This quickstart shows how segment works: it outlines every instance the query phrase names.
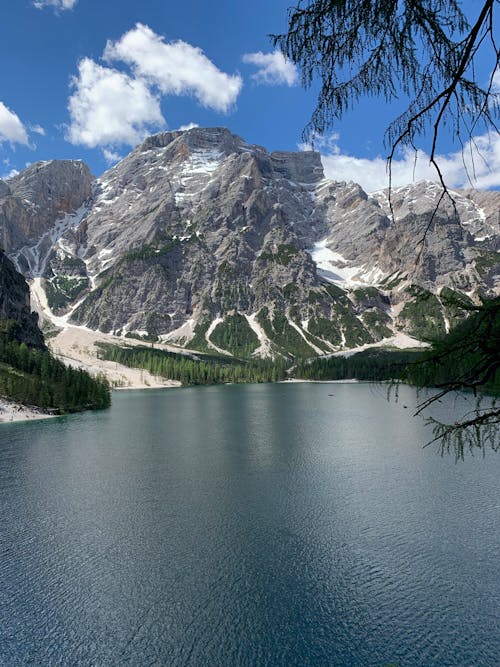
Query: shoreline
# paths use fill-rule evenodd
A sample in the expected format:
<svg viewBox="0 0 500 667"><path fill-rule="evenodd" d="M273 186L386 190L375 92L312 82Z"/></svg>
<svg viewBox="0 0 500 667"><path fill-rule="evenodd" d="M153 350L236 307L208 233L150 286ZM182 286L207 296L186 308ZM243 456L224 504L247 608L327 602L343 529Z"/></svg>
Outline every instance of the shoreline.
<svg viewBox="0 0 500 667"><path fill-rule="evenodd" d="M1 398L0 401L0 424L7 423L28 422L49 419L60 416L60 415L51 414L43 411L41 408L37 408L33 406L26 406L16 402Z"/></svg>
<svg viewBox="0 0 500 667"><path fill-rule="evenodd" d="M26 406L16 402L1 398L0 401L0 424L26 422L36 421L61 417L66 415L47 413L40 408L33 406ZM117 391L117 392L133 390L138 391L178 388L182 386L179 382L167 380L162 383L160 378L154 386L149 385L137 386L124 386L112 387L112 392ZM289 379L266 383L257 383L260 384L359 384L361 381L355 379L333 380L318 380L296 379ZM223 386L215 384L210 386ZM127 367L122 367L133 371Z"/></svg>
<svg viewBox="0 0 500 667"><path fill-rule="evenodd" d="M52 353L66 365L84 369L94 376L102 374L106 377L113 391L178 388L183 385L178 381L170 380L154 375L145 369L127 367L119 363L100 359L95 343L102 342L123 345L125 341L121 338L71 325L66 325L57 335L46 341ZM6 423L29 422L61 416L45 412L40 408L33 406L27 406L0 397L0 424ZM291 378L277 381L277 384L302 384L306 383L327 384L354 384L362 381L356 379L322 380ZM157 348L181 353L184 351L165 344L155 344ZM132 346L143 346L144 342L131 339L125 343Z"/></svg>
<svg viewBox="0 0 500 667"><path fill-rule="evenodd" d="M355 378L350 378L335 380L318 380L310 379L294 378L290 378L292 379L281 380L277 383L284 384L309 383L324 384L355 384L365 382L364 380L359 380Z"/></svg>

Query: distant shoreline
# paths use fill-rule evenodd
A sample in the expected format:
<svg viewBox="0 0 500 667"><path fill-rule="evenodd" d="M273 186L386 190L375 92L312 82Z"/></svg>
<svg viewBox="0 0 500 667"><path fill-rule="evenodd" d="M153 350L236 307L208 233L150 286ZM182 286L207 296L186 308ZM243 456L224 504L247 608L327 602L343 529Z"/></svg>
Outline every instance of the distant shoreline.
<svg viewBox="0 0 500 667"><path fill-rule="evenodd" d="M350 378L334 380L317 380L313 379L291 378L293 379L288 379L277 382L283 384L306 383L329 384L347 384L360 383L365 381L354 378Z"/></svg>

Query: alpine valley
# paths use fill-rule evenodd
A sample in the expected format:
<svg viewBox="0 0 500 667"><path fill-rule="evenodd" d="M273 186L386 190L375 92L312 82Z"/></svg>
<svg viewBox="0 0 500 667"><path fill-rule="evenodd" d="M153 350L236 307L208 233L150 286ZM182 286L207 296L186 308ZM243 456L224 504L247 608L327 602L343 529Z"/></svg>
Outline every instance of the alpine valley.
<svg viewBox="0 0 500 667"><path fill-rule="evenodd" d="M81 161L56 160L35 163L8 181L0 181L0 242L9 258L31 285L32 305L43 317L45 330L71 325L118 336L157 340L188 349L240 357L307 358L372 344L413 346L445 332L465 314L460 304L500 294L500 191L454 190L453 201L445 197L438 207L441 190L435 183L423 182L392 190L390 203L387 190L368 194L356 183L326 179L318 152L268 152L260 146L250 145L224 128L193 129L152 135L115 166L95 180Z"/></svg>

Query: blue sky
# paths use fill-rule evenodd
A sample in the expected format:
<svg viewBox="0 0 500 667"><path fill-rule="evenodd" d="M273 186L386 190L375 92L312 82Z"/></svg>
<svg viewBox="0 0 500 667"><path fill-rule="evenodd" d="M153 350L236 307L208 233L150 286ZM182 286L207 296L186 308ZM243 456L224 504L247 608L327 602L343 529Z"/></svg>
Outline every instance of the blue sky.
<svg viewBox="0 0 500 667"><path fill-rule="evenodd" d="M5 177L34 161L56 158L82 158L98 176L146 135L163 129L175 129L195 124L202 126L224 125L251 143L257 143L271 150L298 150L302 132L314 107L315 91L302 89L298 72L273 50L269 34L286 31L288 0L216 0L182 0L3 0L0 28L0 177ZM398 109L371 98L345 117L319 144L327 174L340 180L357 180L369 191L386 185L383 132ZM477 186L500 187L500 149L498 138L479 137L488 164L479 163ZM460 152L444 137L442 163L451 184L462 185L465 180ZM406 183L413 178L413 155L400 155L396 167L396 183ZM416 177L434 177L424 156L418 167Z"/></svg>

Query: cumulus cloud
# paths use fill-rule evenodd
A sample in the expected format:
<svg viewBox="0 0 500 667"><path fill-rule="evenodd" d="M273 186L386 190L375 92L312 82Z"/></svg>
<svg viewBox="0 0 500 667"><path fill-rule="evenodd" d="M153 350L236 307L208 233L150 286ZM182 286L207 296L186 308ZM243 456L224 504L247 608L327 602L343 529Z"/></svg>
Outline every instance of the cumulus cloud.
<svg viewBox="0 0 500 667"><path fill-rule="evenodd" d="M139 23L115 42L108 41L103 58L108 62L124 62L131 66L136 77L140 77L159 88L163 94L184 95L193 95L203 106L222 112L228 112L235 102L242 87L242 78L238 75L228 75L217 68L205 55L201 49L182 41L165 42L163 38L151 30L148 26Z"/></svg>
<svg viewBox="0 0 500 667"><path fill-rule="evenodd" d="M117 152L107 148L103 148L102 151L103 156L106 161L109 165L114 164L121 160L122 156L118 153Z"/></svg>
<svg viewBox="0 0 500 667"><path fill-rule="evenodd" d="M29 145L28 135L26 129L16 113L9 109L4 103L0 101L0 143L7 141L12 144L17 143L24 145Z"/></svg>
<svg viewBox="0 0 500 667"><path fill-rule="evenodd" d="M36 8L41 9L45 7L53 7L57 11L72 10L79 0L34 0L33 4Z"/></svg>
<svg viewBox="0 0 500 667"><path fill-rule="evenodd" d="M186 131L192 129L197 128L200 126L196 123L192 122L189 123L184 125L182 125L177 129L180 131Z"/></svg>
<svg viewBox="0 0 500 667"><path fill-rule="evenodd" d="M258 82L270 85L280 85L284 84L290 86L297 84L298 80L298 72L296 66L289 60L285 58L281 51L275 50L274 52L268 53L258 52L245 54L243 57L243 63L256 65L258 68L257 72L252 75L252 78Z"/></svg>
<svg viewBox="0 0 500 667"><path fill-rule="evenodd" d="M436 158L446 183L451 187L474 187L480 189L500 187L500 136L494 132L478 136L466 144L463 152L459 151L445 155L440 155ZM371 159L355 157L342 151L338 143L339 136L334 134L326 139L317 139L314 146L321 154L326 177L336 180L354 181L360 183L367 192L371 192L388 187L389 181L386 159L380 156ZM439 180L435 168L430 164L428 155L424 152L418 152L416 157L414 151L408 151L399 158L393 160L391 177L393 188L421 180ZM312 146L300 145L301 150L309 150Z"/></svg>
<svg viewBox="0 0 500 667"><path fill-rule="evenodd" d="M72 79L73 93L70 97L68 105L71 121L67 134L69 141L74 144L80 144L90 147L126 144L133 145L139 142L153 129L165 127L166 123L161 112L159 99L149 88L145 82L113 69L101 66L88 58L83 58L78 65L78 75Z"/></svg>

